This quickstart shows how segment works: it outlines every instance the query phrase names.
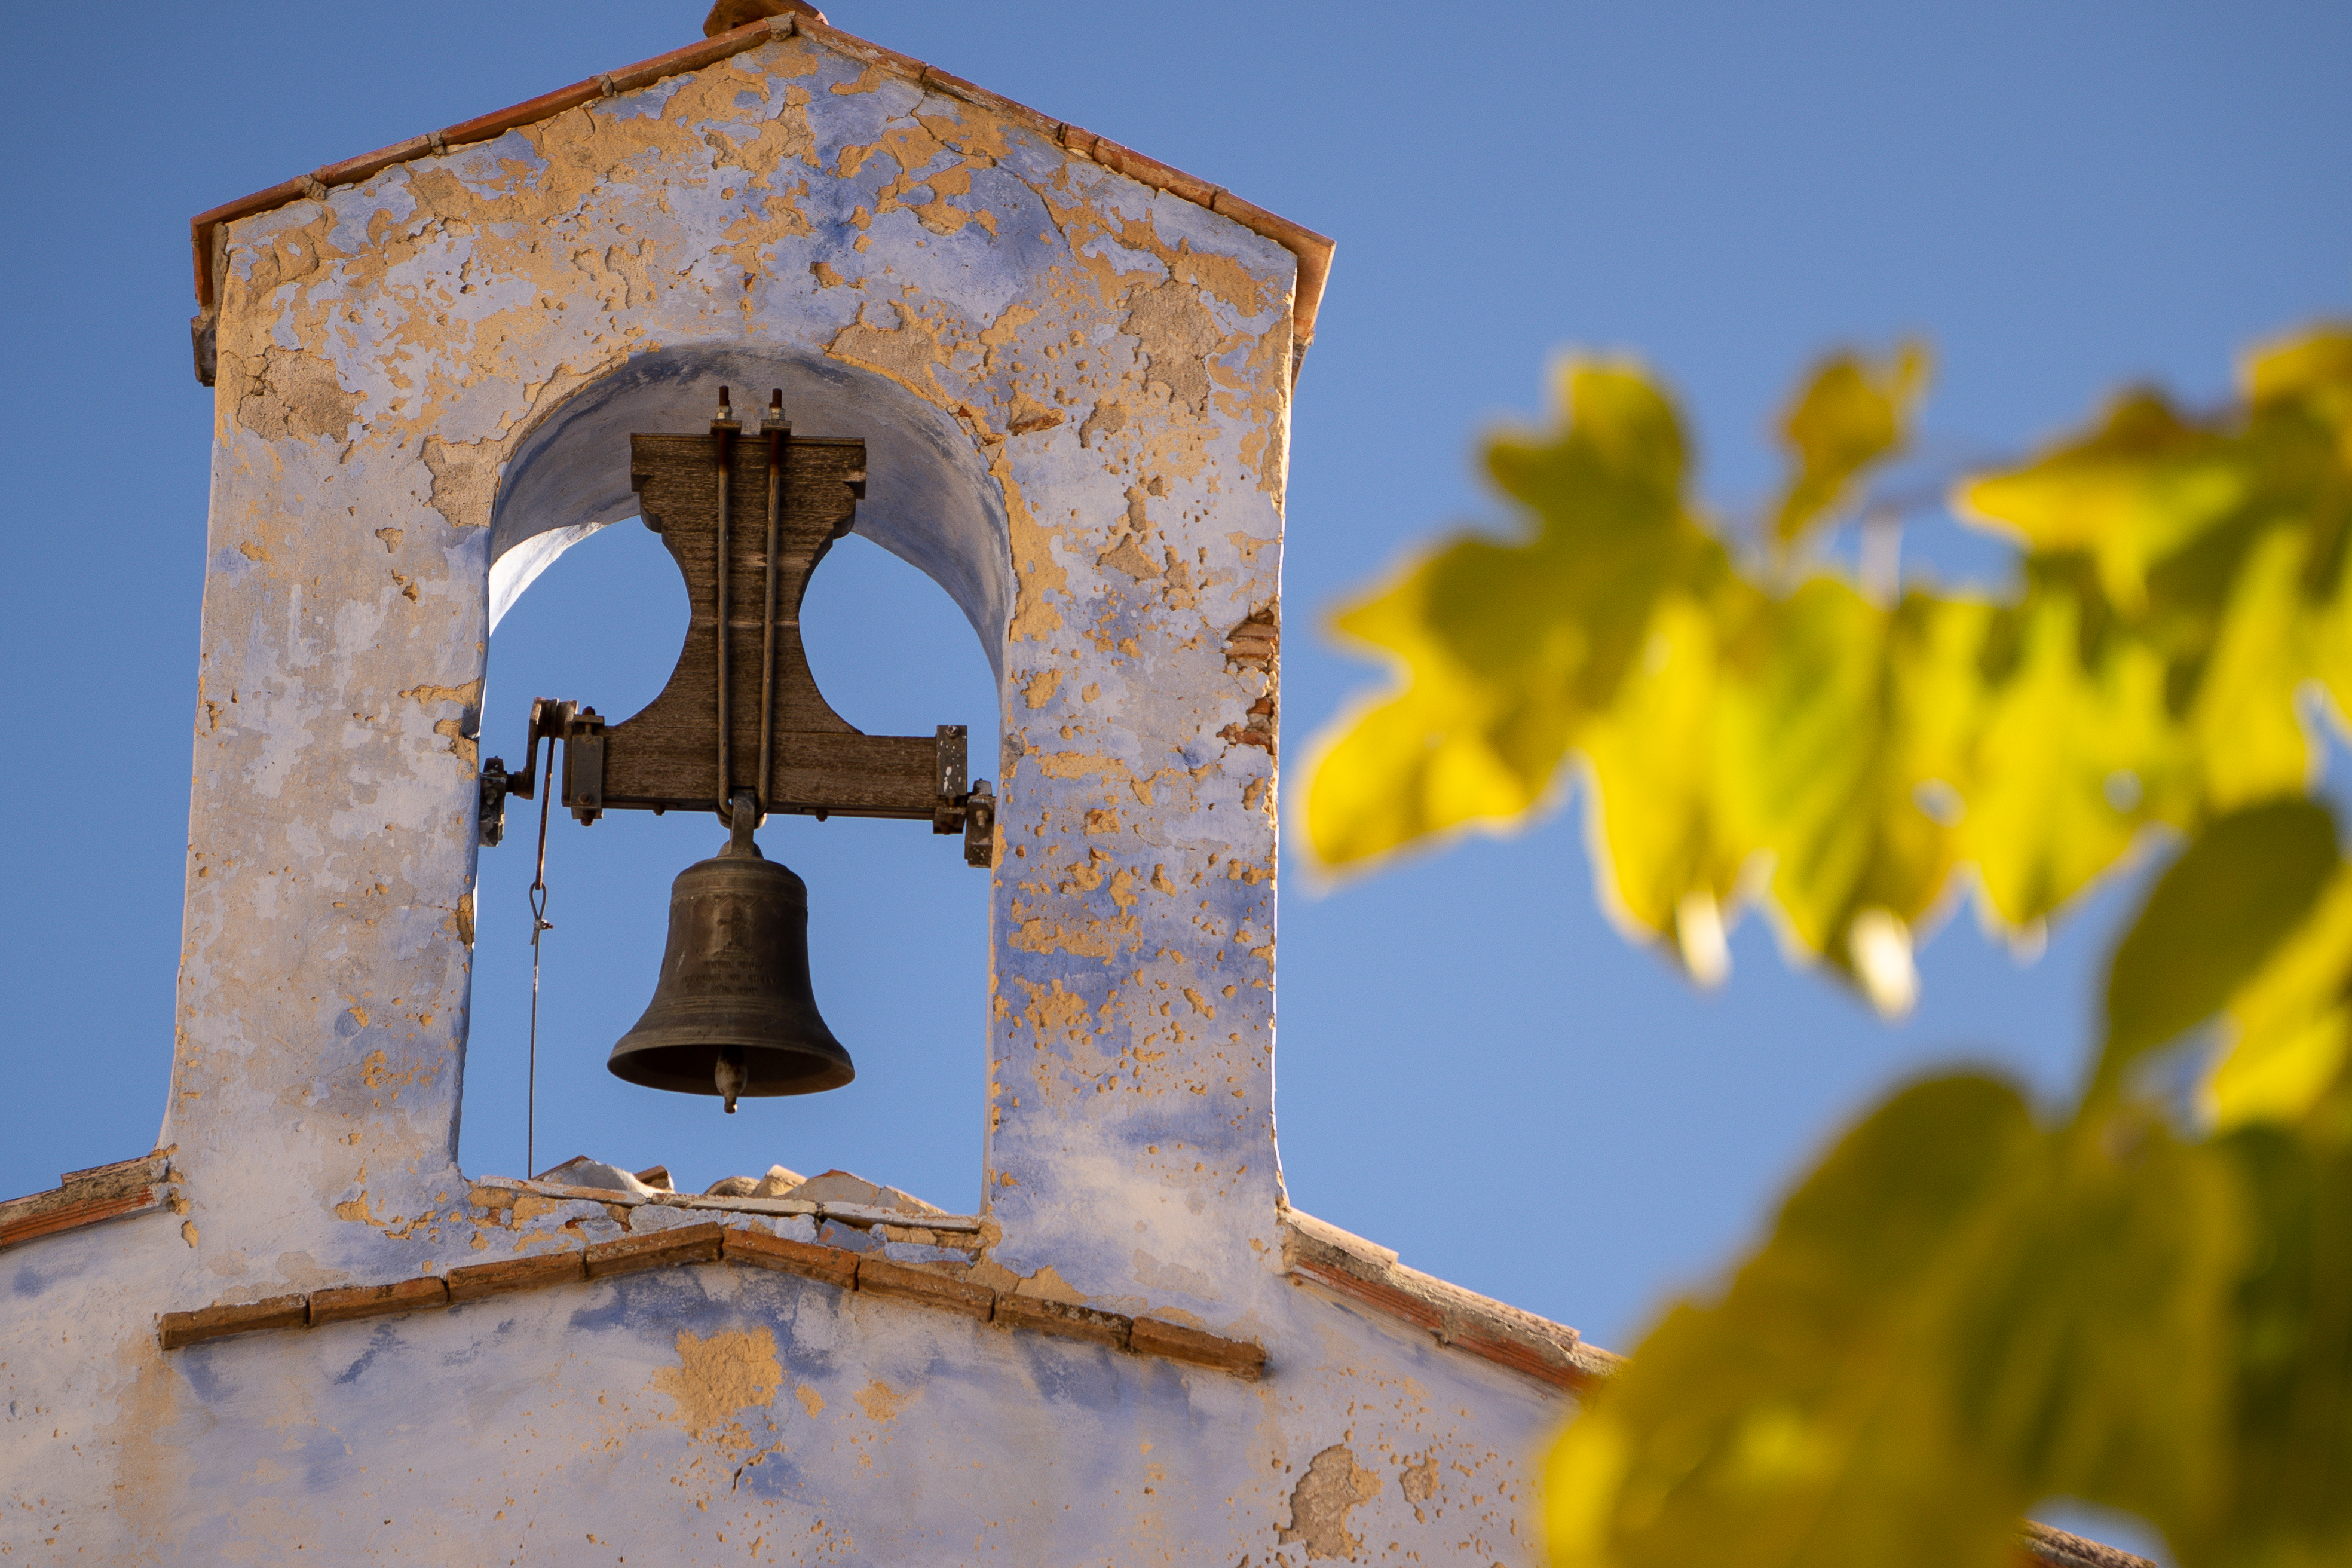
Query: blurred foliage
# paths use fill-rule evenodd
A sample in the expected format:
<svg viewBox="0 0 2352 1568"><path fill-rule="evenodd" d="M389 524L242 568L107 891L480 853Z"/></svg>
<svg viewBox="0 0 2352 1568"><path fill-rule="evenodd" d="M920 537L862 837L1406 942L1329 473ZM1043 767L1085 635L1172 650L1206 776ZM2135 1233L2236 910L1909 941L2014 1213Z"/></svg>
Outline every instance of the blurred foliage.
<svg viewBox="0 0 2352 1568"><path fill-rule="evenodd" d="M2144 390L2120 398L2093 430L2012 470L1971 478L1956 488L1957 513L2021 546L2012 591L1997 597L1907 588L1841 570L1805 547L1858 510L1871 472L1903 451L1927 360L1915 345L1881 363L1841 353L1814 371L1781 422L1792 475L1744 551L1712 526L1688 489L1686 441L1673 403L1636 365L1571 362L1555 429L1490 441L1486 467L1527 523L1517 541L1466 533L1417 556L1333 621L1342 637L1392 662L1401 679L1319 738L1305 802L1307 848L1326 871L1360 870L1463 828L1509 829L1562 796L1571 754L1589 770L1602 903L1633 934L1656 939L1703 982L1723 973L1723 931L1755 898L1801 950L1824 958L1889 1014L1911 1003L1913 930L1964 885L1989 922L2022 939L2124 856L2151 823L2191 832L2216 811L2308 786L2321 753L2297 703L2307 686L2352 707L2352 622L2344 581L2352 489L2352 331L2320 331L2258 354L2248 367L2243 404L2198 417Z"/></svg>
<svg viewBox="0 0 2352 1568"><path fill-rule="evenodd" d="M1727 540L1688 494L1685 442L1672 402L1633 365L1570 363L1555 430L1491 442L1487 468L1528 523L1518 541L1458 537L1413 560L1336 620L1340 633L1395 661L1398 686L1338 722L1318 746L1304 813L1311 851L1327 869L1363 868L1456 830L1512 826L1557 799L1571 756L1587 770L1603 905L1706 983L1726 972L1725 927L1751 900L1889 1015L1912 1004L1914 929L1964 889L1990 923L2022 939L2140 845L2175 846L2111 956L2100 1048L2080 1106L2054 1121L1994 1079L1959 1075L1909 1086L1862 1120L1801 1184L1719 1298L1675 1307L1569 1429L1549 1462L1547 1521L1554 1562L1580 1568L1727 1563L1990 1568L2011 1561L2018 1517L2060 1496L2135 1513L2161 1530L2184 1565L2277 1568L2352 1561L2352 888L2319 783L2322 719L2352 711L2352 330L2320 330L2256 353L2230 407L2192 413L2147 390L2120 397L2088 433L1955 489L1955 513L2016 542L2014 583L1998 596L1901 590L1870 562L1894 524L1866 487L1904 447L1926 356L1835 357L1815 372L1781 423L1793 476L1747 541ZM1859 514L1864 570L1843 572L1817 547Z"/></svg>

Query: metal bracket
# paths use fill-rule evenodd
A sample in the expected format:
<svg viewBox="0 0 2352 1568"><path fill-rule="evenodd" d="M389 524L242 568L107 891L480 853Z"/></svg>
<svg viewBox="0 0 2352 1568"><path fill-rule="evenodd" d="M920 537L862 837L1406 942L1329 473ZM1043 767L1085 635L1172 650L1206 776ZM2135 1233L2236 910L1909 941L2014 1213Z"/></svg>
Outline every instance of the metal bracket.
<svg viewBox="0 0 2352 1568"><path fill-rule="evenodd" d="M481 768L480 843L494 847L502 836L504 802L509 795L536 800L540 784L540 743L548 741L548 769L551 776L555 767L554 742L564 746L557 797L582 824L592 823L604 811L604 721L592 709L569 700L541 698L532 700L526 744L527 765L519 772L509 772L499 758L490 758Z"/></svg>
<svg viewBox="0 0 2352 1568"><path fill-rule="evenodd" d="M935 836L962 835L965 863L982 869L992 865L995 800L987 779L975 780L967 789L968 731L964 725L942 725L936 727L938 801L932 816Z"/></svg>
<svg viewBox="0 0 2352 1568"><path fill-rule="evenodd" d="M966 865L985 869L992 865L996 800L986 779L976 782L966 800L963 815L964 849Z"/></svg>
<svg viewBox="0 0 2352 1568"><path fill-rule="evenodd" d="M568 717L563 726L563 773L562 802L581 824L591 824L604 814L605 725L593 708L582 708Z"/></svg>
<svg viewBox="0 0 2352 1568"><path fill-rule="evenodd" d="M482 847L496 847L502 839L506 799L509 793L509 779L501 758L493 756L483 763L478 775L479 805L478 822L478 842Z"/></svg>
<svg viewBox="0 0 2352 1568"><path fill-rule="evenodd" d="M936 727L937 803L933 815L933 831L936 836L951 835L962 830L965 813L968 732L964 725L941 725Z"/></svg>
<svg viewBox="0 0 2352 1568"><path fill-rule="evenodd" d="M575 703L540 697L531 702L524 754L527 763L520 772L508 773L501 767L505 794L530 801L537 799L539 742L562 738L565 723L577 708Z"/></svg>

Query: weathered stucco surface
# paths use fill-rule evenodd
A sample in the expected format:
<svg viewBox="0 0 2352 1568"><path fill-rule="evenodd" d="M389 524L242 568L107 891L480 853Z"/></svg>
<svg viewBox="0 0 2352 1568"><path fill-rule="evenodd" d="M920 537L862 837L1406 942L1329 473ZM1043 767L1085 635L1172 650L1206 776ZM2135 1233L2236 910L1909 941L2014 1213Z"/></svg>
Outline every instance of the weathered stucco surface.
<svg viewBox="0 0 2352 1568"><path fill-rule="evenodd" d="M1271 240L963 100L937 95L819 37L796 37L221 226L215 451L176 1059L167 1122L174 1208L0 1254L8 1309L0 1338L0 1549L13 1560L201 1563L332 1556L433 1561L956 1563L1517 1562L1529 1556L1528 1466L1561 1396L1295 1281L1283 1271L1273 1112L1276 633L1296 257ZM997 666L1003 700L986 1115L986 1281L1258 1341L1270 1357L1262 1383L978 1323L774 1275L681 1268L382 1320L159 1350L159 1311L417 1275L672 1223L674 1215L479 1189L454 1163L469 987L476 751L495 556L521 561L627 514L625 432L698 427L720 384L783 387L801 432L866 436L875 462L859 528L929 572L963 606Z"/></svg>

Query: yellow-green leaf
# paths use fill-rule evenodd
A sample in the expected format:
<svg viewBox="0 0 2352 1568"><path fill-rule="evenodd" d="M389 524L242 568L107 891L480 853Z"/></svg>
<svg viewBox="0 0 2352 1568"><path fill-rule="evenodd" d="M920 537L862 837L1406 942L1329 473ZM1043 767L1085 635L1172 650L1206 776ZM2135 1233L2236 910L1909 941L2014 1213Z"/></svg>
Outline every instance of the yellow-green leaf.
<svg viewBox="0 0 2352 1568"><path fill-rule="evenodd" d="M1781 435L1796 467L1772 520L1771 537L1783 543L1793 542L1812 526L1832 516L1845 500L1856 477L1870 465L1900 449L1906 438L1909 412L1927 377L1930 359L1924 344L1912 341L1879 363L1848 352L1822 361L1782 418Z"/></svg>
<svg viewBox="0 0 2352 1568"><path fill-rule="evenodd" d="M1749 845L1735 837L1722 799L1727 780L1716 744L1721 673L1714 608L1685 594L1670 594L1657 605L1642 654L1631 667L1610 710L1588 726L1580 744L1592 767L1595 871L1599 900L1622 924L1646 936L1672 938L1675 954L1696 980L1712 984L1725 973L1724 918Z"/></svg>
<svg viewBox="0 0 2352 1568"><path fill-rule="evenodd" d="M2248 358L2242 375L2249 401L2256 409L2268 409L2291 401L2306 405L2322 420L2352 436L2352 326L2337 325L2315 328L2262 347ZM2352 463L2352 450L2346 451L2346 460Z"/></svg>
<svg viewBox="0 0 2352 1568"><path fill-rule="evenodd" d="M2142 391L2116 401L2102 426L2088 437L2058 447L2021 468L1976 479L1960 485L1951 505L1957 515L2011 536L2036 552L2084 552L2095 559L2101 585L2110 601L2136 615L2147 602L2147 576L2152 565L2232 513L2248 494L2249 478L2223 437L2183 419L2164 398Z"/></svg>
<svg viewBox="0 0 2352 1568"><path fill-rule="evenodd" d="M1884 1013L1908 1007L1908 926L1932 905L1955 864L1954 832L1922 798L1925 786L1951 781L1970 703L1972 637L1983 613L1973 605L1914 596L1890 614L1835 579L1816 578L1748 620L1730 654L1723 697L1721 767L1732 841L1769 848L1775 858L1770 891L1789 934L1859 981ZM1900 940L1900 956L1880 958L1887 943ZM1853 942L1857 930L1880 946Z"/></svg>
<svg viewBox="0 0 2352 1568"><path fill-rule="evenodd" d="M1370 862L1420 839L1473 824L1509 825L1542 803L1582 724L1609 703L1646 633L1653 605L1669 586L1704 584L1724 572L1722 552L1682 510L1684 441L1671 404L1634 369L1576 363L1564 375L1564 419L1548 440L1498 439L1488 454L1497 483L1527 510L1533 533L1517 543L1465 535L1411 563L1369 597L1339 612L1334 629L1393 661L1400 689L1340 719L1318 742L1307 794L1307 837L1321 864L1335 868Z"/></svg>
<svg viewBox="0 0 2352 1568"><path fill-rule="evenodd" d="M1491 444L1487 467L1529 525L1517 540L1460 536L1417 560L1338 618L1340 632L1391 662L1396 685L1347 714L1315 747L1305 800L1307 844L1323 867L1361 866L1465 826L1509 827L1559 797L1562 760L1580 746L1598 788L1591 821L1600 899L1629 932L1665 939L1701 979L1723 972L1723 928L1746 866L1772 866L1768 900L1791 949L1822 955L1891 1015L1916 993L1913 933L1964 861L1975 863L1986 912L2019 931L2059 913L2153 822L2189 827L2218 810L2306 787L2316 756L2297 706L2315 678L2352 710L2352 331L2307 333L2252 360L2243 405L2192 417L2147 392L2119 400L2096 429L2012 470L1963 486L1960 503L2029 547L2013 599L1990 605L1913 593L1891 612L1831 574L1784 592L1740 573L1685 500L1685 437L1664 393L1626 365L1570 365L1554 429ZM1925 361L1909 350L1883 364L1837 358L1812 375L1787 417L1798 468L1778 526L1796 533L1829 516L1861 470L1895 447Z"/></svg>
<svg viewBox="0 0 2352 1568"><path fill-rule="evenodd" d="M2291 1121L2303 1117L2343 1074L2352 1031L2352 869L2340 869L2298 927L2280 942L2258 972L2230 998L2226 1016L2232 1037L2208 1076L2206 1104L2218 1127L2231 1128L2260 1121Z"/></svg>
<svg viewBox="0 0 2352 1568"><path fill-rule="evenodd" d="M2305 542L2299 530L2281 527L2266 530L2247 552L2238 570L2200 682L2190 717L2209 805L2217 811L2279 794L2301 793L2314 770L2310 742L2295 711L2296 690L2309 673L2300 633L2301 582Z"/></svg>
<svg viewBox="0 0 2352 1568"><path fill-rule="evenodd" d="M1992 912L2014 930L2049 916L2124 854L2140 825L2158 818L2159 803L2173 796L2181 750L2164 706L2164 664L2155 651L2130 638L2111 638L2086 659L2080 600L2062 588L2052 588L2007 615L2017 644L2014 664L1984 697L1984 720L1967 773L1963 842Z"/></svg>

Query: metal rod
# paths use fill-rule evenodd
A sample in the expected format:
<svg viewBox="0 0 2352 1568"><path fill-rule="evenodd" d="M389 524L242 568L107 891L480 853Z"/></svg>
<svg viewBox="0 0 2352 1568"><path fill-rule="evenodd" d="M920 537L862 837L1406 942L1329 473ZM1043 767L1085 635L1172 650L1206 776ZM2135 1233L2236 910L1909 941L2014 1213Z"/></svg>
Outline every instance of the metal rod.
<svg viewBox="0 0 2352 1568"><path fill-rule="evenodd" d="M712 434L717 458L717 563L716 567L718 670L717 682L718 730L717 797L720 818L727 821L731 808L731 771L729 624L730 613L730 490L732 429L728 388L720 387L719 417L713 421Z"/></svg>
<svg viewBox="0 0 2352 1568"><path fill-rule="evenodd" d="M531 984L527 1085L525 1177L535 1177L535 1092L536 1036L541 983L541 934L553 926L544 919L547 900L544 869L550 803L555 792L551 787L541 791L535 879L529 894L533 915ZM531 765L536 769L538 754L538 735L532 737ZM550 773L553 766L554 740L551 737L548 742Z"/></svg>
<svg viewBox="0 0 2352 1568"><path fill-rule="evenodd" d="M772 797L772 768L773 705L780 527L787 431L783 420L780 388L772 393L768 420L763 429L768 440L768 479L765 567L765 611L763 631L758 795L761 810L764 811Z"/></svg>

